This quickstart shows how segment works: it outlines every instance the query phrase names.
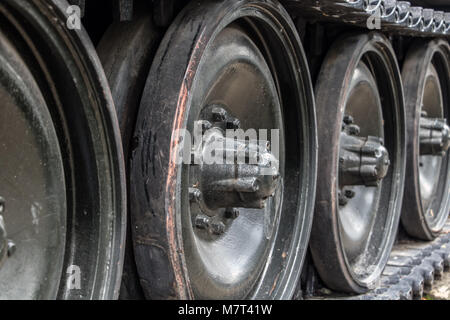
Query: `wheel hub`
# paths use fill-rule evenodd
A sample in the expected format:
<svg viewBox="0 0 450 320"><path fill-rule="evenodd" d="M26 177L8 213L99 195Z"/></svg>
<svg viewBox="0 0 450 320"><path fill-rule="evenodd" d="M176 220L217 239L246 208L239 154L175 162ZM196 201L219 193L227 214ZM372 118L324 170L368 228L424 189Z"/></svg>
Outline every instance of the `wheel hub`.
<svg viewBox="0 0 450 320"><path fill-rule="evenodd" d="M197 148L193 150L192 162L195 169L195 181L200 181L189 189L189 195L192 205L200 207L201 214L197 215L195 222L195 226L200 229L208 229L214 234L221 234L225 229L222 222L214 223L212 217L218 216L220 212L224 212L226 218L236 219L240 213L235 207L260 209L264 208L269 197L273 196L280 182L279 161L269 150L269 143L265 141L239 139L240 125L239 119L230 116L224 107L218 106L206 107L203 113L204 120L198 121L196 131L200 130L202 134L201 142Z"/></svg>
<svg viewBox="0 0 450 320"><path fill-rule="evenodd" d="M422 112L422 115L420 119L420 129L419 133L420 145L420 155L440 155L444 156L450 146L450 128L447 124L447 120L444 118L428 118L426 112Z"/></svg>
<svg viewBox="0 0 450 320"><path fill-rule="evenodd" d="M421 105L421 116L419 120L419 170L420 192L422 209L426 212L426 218L429 224L433 224L440 209L438 205L441 191L445 193L443 184L439 181L444 181L441 175L445 175L445 164L444 157L450 145L450 129L447 123L446 114L444 111L444 101L442 88L437 71L433 64L430 64L427 69L425 79L425 83Z"/></svg>
<svg viewBox="0 0 450 320"><path fill-rule="evenodd" d="M349 116L345 116L344 121L343 130L341 134L341 143L339 163L339 183L343 186L378 186L380 182L386 175L388 171L390 163L388 151L384 146L383 138L371 136L365 137L359 137L360 128L354 123L353 118ZM342 196L352 198L353 194L346 192Z"/></svg>

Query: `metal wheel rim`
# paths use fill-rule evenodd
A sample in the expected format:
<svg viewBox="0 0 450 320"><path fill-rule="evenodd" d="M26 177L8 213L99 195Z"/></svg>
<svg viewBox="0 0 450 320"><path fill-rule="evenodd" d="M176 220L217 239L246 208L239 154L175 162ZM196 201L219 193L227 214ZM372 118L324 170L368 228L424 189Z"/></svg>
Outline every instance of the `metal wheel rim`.
<svg viewBox="0 0 450 320"><path fill-rule="evenodd" d="M400 173L405 171L404 151L404 110L402 106L398 105L398 101L392 100L382 106L382 127L379 123L376 130L382 130L381 138L385 139L383 143L389 154L391 161L386 176L381 180L377 188L378 198L379 207L371 223L371 230L383 230L382 234L370 231L365 246L365 250L353 261L346 255L344 256L345 262L352 277L358 284L364 287L370 287L379 276L384 265L387 261L395 235L395 229L400 216L400 209L392 205L394 200L398 207L402 200L403 180L398 181ZM359 62L364 62L376 82L380 96L389 100L394 98L387 98L391 91L389 85L381 80L388 75L394 79L399 78L399 74L393 75L388 74L397 70L388 70L378 51L378 47L373 47L359 57ZM345 247L344 238L340 235L341 246ZM397 109L391 110L394 104ZM387 202L390 206L384 206Z"/></svg>
<svg viewBox="0 0 450 320"><path fill-rule="evenodd" d="M422 210L424 210L427 223L431 226L436 225L439 219L439 207L443 197L442 192L439 192L445 182L446 171L443 165L445 157L438 155L419 155L419 187L422 205ZM442 91L438 74L433 64L434 63L430 63L427 69L423 91L421 112L426 112L427 117L438 118L444 118L444 101L442 95Z"/></svg>
<svg viewBox="0 0 450 320"><path fill-rule="evenodd" d="M380 203L382 186L382 181L377 187L355 186L343 186L338 183L339 192L344 193L346 189L354 192L354 197L348 200L348 203L338 209L341 236L347 260L356 275L363 274L369 270L361 271L366 268L366 259L363 254L367 251L370 244L369 238L374 226L375 220ZM384 139L383 117L381 103L376 81L364 62L360 61L353 74L347 99L345 106L345 115L353 117L354 121L360 127L360 136L364 137L371 136L375 136Z"/></svg>

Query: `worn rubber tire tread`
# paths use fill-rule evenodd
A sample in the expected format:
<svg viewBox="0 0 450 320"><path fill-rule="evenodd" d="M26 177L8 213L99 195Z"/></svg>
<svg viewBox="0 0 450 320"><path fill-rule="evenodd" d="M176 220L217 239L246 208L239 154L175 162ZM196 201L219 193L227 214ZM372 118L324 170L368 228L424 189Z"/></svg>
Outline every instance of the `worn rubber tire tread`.
<svg viewBox="0 0 450 320"><path fill-rule="evenodd" d="M152 20L152 13L142 11L130 22L116 22L110 26L98 45L97 50L110 86L120 127L126 168L127 168L127 179L129 182L129 169L130 147L141 97L154 55L158 47L161 37L160 33L154 26ZM143 299L144 295L140 285L134 256L131 233L131 222L128 214L127 234L125 248L125 258L119 299L123 300L134 299Z"/></svg>

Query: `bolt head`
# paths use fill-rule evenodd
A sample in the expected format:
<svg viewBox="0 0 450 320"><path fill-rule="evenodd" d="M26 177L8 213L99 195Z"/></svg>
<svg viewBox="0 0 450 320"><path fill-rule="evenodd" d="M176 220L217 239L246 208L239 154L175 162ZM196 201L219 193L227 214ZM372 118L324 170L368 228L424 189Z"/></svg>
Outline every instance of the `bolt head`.
<svg viewBox="0 0 450 320"><path fill-rule="evenodd" d="M343 119L343 122L347 125L353 124L354 123L354 119L353 117L349 115L345 115Z"/></svg>
<svg viewBox="0 0 450 320"><path fill-rule="evenodd" d="M345 197L349 199L350 199L354 198L355 194L356 193L352 190L347 189L346 191L345 189Z"/></svg>
<svg viewBox="0 0 450 320"><path fill-rule="evenodd" d="M230 219L236 219L239 215L240 213L238 209L234 208L227 208L225 212L226 217Z"/></svg>
<svg viewBox="0 0 450 320"><path fill-rule="evenodd" d="M222 235L225 231L225 227L224 223L220 222L216 222L218 223L212 223L210 228L211 232L212 233L216 235Z"/></svg>
<svg viewBox="0 0 450 320"><path fill-rule="evenodd" d="M227 113L226 110L220 107L215 107L212 109L212 113L213 119L215 122L220 122L225 121L227 117Z"/></svg>
<svg viewBox="0 0 450 320"><path fill-rule="evenodd" d="M348 203L348 199L344 196L342 195L341 191L338 191L338 198L339 204L340 206L344 206Z"/></svg>
<svg viewBox="0 0 450 320"><path fill-rule="evenodd" d="M238 119L234 118L236 119L232 119L228 121L227 120L226 127L228 129L235 129L233 130L239 129L241 124L239 119Z"/></svg>

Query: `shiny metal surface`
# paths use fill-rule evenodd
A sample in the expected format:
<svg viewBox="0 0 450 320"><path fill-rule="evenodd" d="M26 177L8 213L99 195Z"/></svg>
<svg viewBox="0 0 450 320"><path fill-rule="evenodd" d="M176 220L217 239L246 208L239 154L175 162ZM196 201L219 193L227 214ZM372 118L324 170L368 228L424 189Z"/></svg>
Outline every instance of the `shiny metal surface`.
<svg viewBox="0 0 450 320"><path fill-rule="evenodd" d="M441 170L443 159L442 155L419 155L419 170L420 192L422 200L422 205L423 209L426 213L426 217L430 224L435 220L436 212L433 212L432 203L438 196L437 189L442 175ZM434 66L430 63L429 67L426 74L424 91L422 105L422 112L426 112L427 117L436 118L444 118L442 90L437 72Z"/></svg>
<svg viewBox="0 0 450 320"><path fill-rule="evenodd" d="M215 209L215 216L225 224L225 232L221 235L212 235L195 227L194 220L198 212L192 207L186 207L183 215L186 258L192 285L197 298L208 298L235 299L248 296L254 288L268 260L279 220L280 206L283 195L282 186L276 190L274 197L269 198L266 207L262 209L238 208L240 216L235 219L226 219L224 209ZM271 76L271 72L258 48L249 37L239 27L231 25L222 31L207 50L202 67L209 70L202 73L205 77L198 80L198 93L193 104L197 108L191 111L194 117L199 117L203 108L214 103L221 103L230 115L240 120L242 129L280 129L280 141L284 141L284 137L280 102L275 84ZM188 169L189 173L188 183L191 187L198 184L195 165ZM280 158L281 178L284 174L284 159ZM280 148L280 155L284 155L284 144ZM189 120L188 129L193 127Z"/></svg>
<svg viewBox="0 0 450 320"><path fill-rule="evenodd" d="M355 273L364 273L368 270L357 270L357 266L360 262L369 244L369 237L373 229L375 219L380 203L381 182L377 187L360 185L354 186L346 186L340 185L340 191L351 190L354 192L354 197L348 200L347 204L339 207L339 216L341 235L348 261L354 269ZM384 139L383 118L380 98L376 82L370 71L363 62L359 62L351 80L348 96L345 107L345 114L353 117L355 123L359 125L360 129L359 136L364 137L370 136L379 137Z"/></svg>

